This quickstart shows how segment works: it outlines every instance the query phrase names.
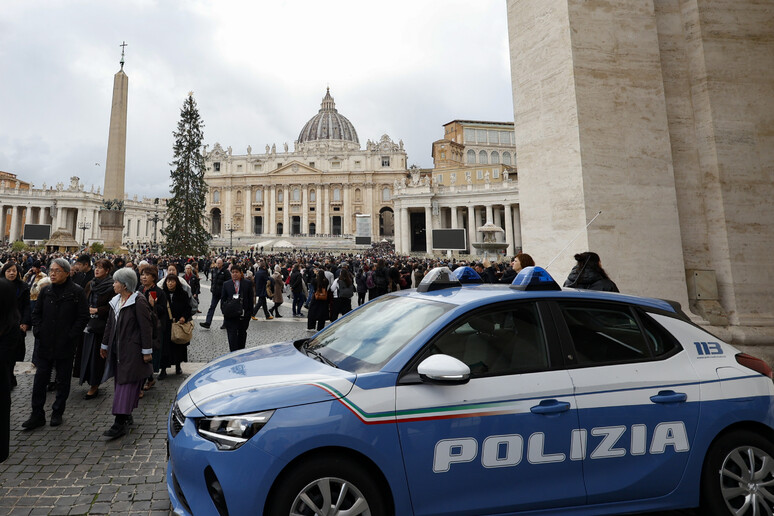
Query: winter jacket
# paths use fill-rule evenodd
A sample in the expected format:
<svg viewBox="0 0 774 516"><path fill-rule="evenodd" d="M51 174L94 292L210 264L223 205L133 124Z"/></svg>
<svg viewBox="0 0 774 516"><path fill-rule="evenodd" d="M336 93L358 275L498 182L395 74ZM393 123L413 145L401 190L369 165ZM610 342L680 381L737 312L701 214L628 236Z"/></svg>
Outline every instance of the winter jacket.
<svg viewBox="0 0 774 516"><path fill-rule="evenodd" d="M38 340L38 356L47 360L73 358L77 347L82 344L82 333L89 319L88 304L82 288L77 285L68 277L64 283L58 285L52 284L42 288L32 313L33 333Z"/></svg>
<svg viewBox="0 0 774 516"><path fill-rule="evenodd" d="M608 278L604 277L598 269L590 267L583 269L580 275L578 274L580 266L576 265L572 270L564 284L564 287L592 290L614 292L620 292L614 282Z"/></svg>
<svg viewBox="0 0 774 516"><path fill-rule="evenodd" d="M108 366L102 379L103 383L111 377L115 377L116 383L123 384L139 382L151 375L153 371L151 363L144 363L143 354L151 354L153 346L152 339L151 309L148 302L142 293L135 292L130 295L125 304L121 307L121 295L114 296L110 303L110 314L108 318L102 343L103 349L107 348L108 356Z"/></svg>
<svg viewBox="0 0 774 516"><path fill-rule="evenodd" d="M258 269L255 274L254 278L255 288L255 292L257 297L267 297L266 286L270 275L266 269Z"/></svg>
<svg viewBox="0 0 774 516"><path fill-rule="evenodd" d="M230 273L225 264L221 269L213 268L211 272L212 272L211 281L211 292L213 297L219 299L222 292L223 284L227 281L231 279Z"/></svg>

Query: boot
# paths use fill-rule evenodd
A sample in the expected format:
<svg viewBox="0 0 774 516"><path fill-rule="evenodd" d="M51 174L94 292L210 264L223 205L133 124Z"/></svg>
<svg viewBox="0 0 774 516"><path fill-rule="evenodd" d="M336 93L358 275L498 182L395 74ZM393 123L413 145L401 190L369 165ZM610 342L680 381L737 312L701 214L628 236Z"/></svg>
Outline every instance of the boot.
<svg viewBox="0 0 774 516"><path fill-rule="evenodd" d="M127 433L127 422L128 416L119 414L115 416L115 420L112 426L102 434L110 439L114 439L124 435Z"/></svg>

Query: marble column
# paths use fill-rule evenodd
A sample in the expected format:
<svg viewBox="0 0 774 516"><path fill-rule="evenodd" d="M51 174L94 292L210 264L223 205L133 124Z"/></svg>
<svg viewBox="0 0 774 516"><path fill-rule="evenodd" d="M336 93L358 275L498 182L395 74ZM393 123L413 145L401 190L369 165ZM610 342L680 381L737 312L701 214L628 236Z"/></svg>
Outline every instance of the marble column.
<svg viewBox="0 0 774 516"><path fill-rule="evenodd" d="M350 207L350 185L346 184L342 186L343 193L342 194L343 198L342 217L342 234L347 235L351 234L350 222L351 216L352 211Z"/></svg>
<svg viewBox="0 0 774 516"><path fill-rule="evenodd" d="M478 228L483 226L482 217L482 210L474 208L475 227L473 228L475 237L473 241L479 241L481 240L479 235Z"/></svg>
<svg viewBox="0 0 774 516"><path fill-rule="evenodd" d="M283 185L283 236L290 235L291 233L290 223L289 206L289 201L291 193L291 189L289 185Z"/></svg>
<svg viewBox="0 0 774 516"><path fill-rule="evenodd" d="M18 226L19 224L19 211L20 207L16 206L11 206L11 223L9 235L9 241L12 243L20 239L20 235Z"/></svg>
<svg viewBox="0 0 774 516"><path fill-rule="evenodd" d="M401 215L401 211L396 206L394 213L394 219L395 237L394 241L396 253L400 254L404 253L402 246Z"/></svg>
<svg viewBox="0 0 774 516"><path fill-rule="evenodd" d="M521 222L520 209L520 205L515 205L513 208L513 222L514 238L513 242L514 248L514 254L517 250L521 250L523 246L522 241Z"/></svg>
<svg viewBox="0 0 774 516"><path fill-rule="evenodd" d="M485 224L492 224L494 219L493 218L493 206L490 204L486 204L485 209L486 217Z"/></svg>
<svg viewBox="0 0 774 516"><path fill-rule="evenodd" d="M323 208L324 212L323 217L323 234L330 234L330 198L331 194L330 189L328 186L323 187L324 195Z"/></svg>
<svg viewBox="0 0 774 516"><path fill-rule="evenodd" d="M265 228L264 233L267 235L271 235L275 234L276 230L274 223L274 215L275 197L276 193L275 188L272 184L264 194L264 226Z"/></svg>
<svg viewBox="0 0 774 516"><path fill-rule="evenodd" d="M514 232L512 212L512 204L504 204L505 232L505 242L508 243L508 247L506 249L506 255L511 256L514 254Z"/></svg>
<svg viewBox="0 0 774 516"><path fill-rule="evenodd" d="M459 222L458 215L457 206L451 206L450 211L450 225L452 229L458 229L459 227Z"/></svg>
<svg viewBox="0 0 774 516"><path fill-rule="evenodd" d="M404 207L400 209L401 213L401 234L402 246L406 254L411 252L410 225L410 219L409 215L408 208Z"/></svg>
<svg viewBox="0 0 774 516"><path fill-rule="evenodd" d="M322 234L322 192L318 186L315 190L315 231L316 235Z"/></svg>
<svg viewBox="0 0 774 516"><path fill-rule="evenodd" d="M302 212L301 219L301 234L308 234L309 230L308 225L308 214L309 210L308 201L308 185L304 185L301 189L301 201L302 199L301 208Z"/></svg>
<svg viewBox="0 0 774 516"><path fill-rule="evenodd" d="M467 207L468 215L468 230L467 234L468 238L468 248L470 255L474 254L474 249L471 242L477 241L476 235L477 235L476 231L475 206L470 205Z"/></svg>
<svg viewBox="0 0 774 516"><path fill-rule="evenodd" d="M432 231L433 227L432 216L432 209L429 205L424 208L425 212L425 220L426 232L425 230L426 238L426 253L430 255L433 251L432 246Z"/></svg>

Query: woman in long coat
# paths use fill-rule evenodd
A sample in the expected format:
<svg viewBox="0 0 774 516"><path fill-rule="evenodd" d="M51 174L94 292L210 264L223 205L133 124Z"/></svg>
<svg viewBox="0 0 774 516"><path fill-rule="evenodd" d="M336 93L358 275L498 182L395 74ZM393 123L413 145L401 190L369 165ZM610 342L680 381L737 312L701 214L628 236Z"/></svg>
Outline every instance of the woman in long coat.
<svg viewBox="0 0 774 516"><path fill-rule="evenodd" d="M12 352L17 344L20 332L20 315L17 308L14 285L9 281L0 278L0 464L9 456L11 395L10 370L9 366Z"/></svg>
<svg viewBox="0 0 774 516"><path fill-rule="evenodd" d="M187 348L190 343L184 344L171 343L171 323L176 321L185 322L190 321L192 317L190 299L188 294L183 288L177 275L173 274L167 274L164 279L164 293L167 299L167 303L168 307L165 318L165 339L168 344L164 349L164 353L162 357L161 370L159 377L166 376L166 368L175 365L177 375L182 373L181 362L188 362L187 353Z"/></svg>
<svg viewBox="0 0 774 516"><path fill-rule="evenodd" d="M85 285L84 293L88 302L90 318L84 331L84 338L81 352L76 354L75 362L78 366L79 385L87 381L90 387L83 397L87 400L95 398L100 394L98 388L104 374L105 361L100 355L100 348L110 312L110 302L115 295L111 273L113 264L107 259L102 259L95 262L94 273L94 278Z"/></svg>
<svg viewBox="0 0 774 516"><path fill-rule="evenodd" d="M310 286L314 291L307 316L307 331L321 330L324 326L326 320L329 316L329 305L331 294L329 289L328 280L325 276L324 272L320 270ZM322 297L323 295L325 299L317 299Z"/></svg>
<svg viewBox="0 0 774 516"><path fill-rule="evenodd" d="M283 297L284 281L281 274L279 265L276 265L272 276L273 282L273 287L272 300L274 304L269 313L274 313L274 317L279 318L283 317L279 313L279 307L283 302Z"/></svg>
<svg viewBox="0 0 774 516"><path fill-rule="evenodd" d="M140 276L141 288L138 290L146 297L153 312L156 315L155 320L157 326L154 330L153 349L153 372L157 372L161 370L163 374L159 373L159 379L163 380L166 376L166 371L161 369L162 358L165 347L171 344L165 340L165 331L166 321L168 320L166 296L163 290L156 285L158 278L158 268L154 265L147 264L141 267ZM157 382L151 373L142 390L149 390Z"/></svg>
<svg viewBox="0 0 774 516"><path fill-rule="evenodd" d="M17 306L20 316L20 331L17 335L17 343L9 358L8 368L9 368L9 378L11 390L18 384L14 374L14 368L17 361L23 361L26 353L25 342L26 332L31 326L30 291L29 287L22 279L22 274L19 265L12 261L8 261L0 270L0 277L10 281L15 288Z"/></svg>
<svg viewBox="0 0 774 516"><path fill-rule="evenodd" d="M114 424L102 434L112 439L125 435L132 422L131 411L138 406L139 395L145 380L152 372L152 334L151 309L145 297L136 291L137 281L136 273L132 269L122 268L113 275L115 296L110 303L111 310L106 326L101 348L101 356L107 360L103 382L111 377L115 377L115 389L112 412L115 416Z"/></svg>

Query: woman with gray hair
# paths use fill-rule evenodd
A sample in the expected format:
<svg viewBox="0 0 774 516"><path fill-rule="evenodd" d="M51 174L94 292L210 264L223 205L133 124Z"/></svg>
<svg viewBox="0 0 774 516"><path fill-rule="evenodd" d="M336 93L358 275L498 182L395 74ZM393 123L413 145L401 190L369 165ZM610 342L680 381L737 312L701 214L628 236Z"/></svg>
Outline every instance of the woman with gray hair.
<svg viewBox="0 0 774 516"><path fill-rule="evenodd" d="M112 439L126 434L129 426L133 423L132 410L138 406L139 395L145 381L152 373L152 333L151 308L145 296L136 292L137 277L133 269L123 268L116 271L113 276L113 288L116 295L110 302L110 311L102 342L100 355L107 360L103 382L111 377L115 377L115 391L112 409L115 419L113 424L103 435Z"/></svg>

